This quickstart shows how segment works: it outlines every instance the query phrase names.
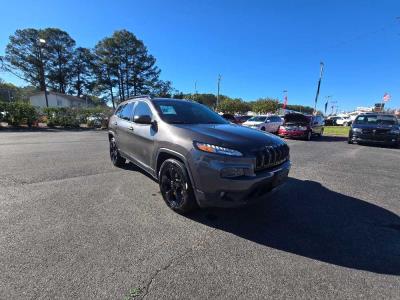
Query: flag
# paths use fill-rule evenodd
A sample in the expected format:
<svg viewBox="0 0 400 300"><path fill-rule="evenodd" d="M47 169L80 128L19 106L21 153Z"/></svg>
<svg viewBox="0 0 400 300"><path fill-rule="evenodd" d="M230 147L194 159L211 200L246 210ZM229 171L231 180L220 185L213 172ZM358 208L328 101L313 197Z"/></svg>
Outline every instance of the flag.
<svg viewBox="0 0 400 300"><path fill-rule="evenodd" d="M384 103L385 102L388 102L391 98L391 96L387 93L385 93L382 99Z"/></svg>
<svg viewBox="0 0 400 300"><path fill-rule="evenodd" d="M283 109L285 109L286 108L288 99L287 100L287 95L284 96L284 100Z"/></svg>

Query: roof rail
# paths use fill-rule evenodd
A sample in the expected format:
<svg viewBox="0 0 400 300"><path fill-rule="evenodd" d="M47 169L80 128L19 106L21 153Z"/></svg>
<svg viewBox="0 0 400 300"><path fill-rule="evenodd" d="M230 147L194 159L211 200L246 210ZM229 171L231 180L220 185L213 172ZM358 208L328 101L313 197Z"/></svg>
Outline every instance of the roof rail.
<svg viewBox="0 0 400 300"><path fill-rule="evenodd" d="M129 99L143 98L152 99L152 96L148 95L138 95L136 96L130 97Z"/></svg>

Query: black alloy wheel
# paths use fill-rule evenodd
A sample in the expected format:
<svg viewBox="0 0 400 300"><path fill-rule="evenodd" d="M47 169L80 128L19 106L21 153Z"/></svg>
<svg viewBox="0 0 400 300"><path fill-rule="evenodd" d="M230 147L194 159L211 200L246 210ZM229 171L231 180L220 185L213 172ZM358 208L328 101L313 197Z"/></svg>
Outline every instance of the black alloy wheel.
<svg viewBox="0 0 400 300"><path fill-rule="evenodd" d="M190 180L185 167L181 162L174 159L166 159L161 166L159 176L159 180L160 190L164 200L168 206L173 210L177 212L182 214L187 213L192 210L196 207L196 203Z"/></svg>

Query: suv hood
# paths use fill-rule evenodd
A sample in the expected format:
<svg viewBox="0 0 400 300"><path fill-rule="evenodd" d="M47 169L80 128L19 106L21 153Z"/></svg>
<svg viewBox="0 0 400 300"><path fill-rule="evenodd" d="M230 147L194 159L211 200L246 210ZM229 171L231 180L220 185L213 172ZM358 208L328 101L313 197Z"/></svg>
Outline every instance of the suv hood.
<svg viewBox="0 0 400 300"><path fill-rule="evenodd" d="M238 125L230 124L186 124L184 125L176 125L173 127L177 127L184 131L187 138L197 141L234 149L242 152L243 153L249 153L269 145L285 144L280 138L268 133Z"/></svg>
<svg viewBox="0 0 400 300"><path fill-rule="evenodd" d="M304 124L308 125L310 123L310 119L306 116L302 114L294 113L290 113L292 114L286 114L284 117L284 124Z"/></svg>

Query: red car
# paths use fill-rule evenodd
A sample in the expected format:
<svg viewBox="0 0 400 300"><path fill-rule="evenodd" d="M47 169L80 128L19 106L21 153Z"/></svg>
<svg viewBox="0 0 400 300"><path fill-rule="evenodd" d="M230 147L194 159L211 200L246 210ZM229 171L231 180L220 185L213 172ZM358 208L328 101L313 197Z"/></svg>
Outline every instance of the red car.
<svg viewBox="0 0 400 300"><path fill-rule="evenodd" d="M309 140L314 136L320 136L323 134L324 126L324 120L322 116L307 116L302 114L296 113L291 113L284 116L284 121L283 125L279 127L278 134L279 136L283 137L300 138L304 139Z"/></svg>

